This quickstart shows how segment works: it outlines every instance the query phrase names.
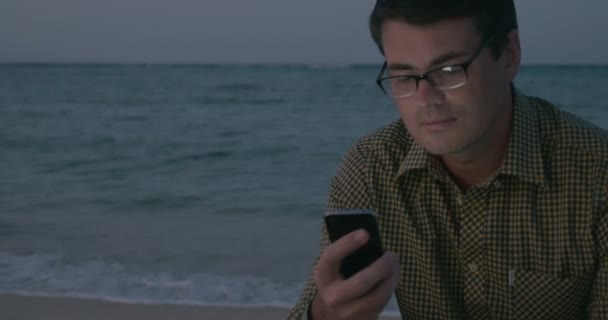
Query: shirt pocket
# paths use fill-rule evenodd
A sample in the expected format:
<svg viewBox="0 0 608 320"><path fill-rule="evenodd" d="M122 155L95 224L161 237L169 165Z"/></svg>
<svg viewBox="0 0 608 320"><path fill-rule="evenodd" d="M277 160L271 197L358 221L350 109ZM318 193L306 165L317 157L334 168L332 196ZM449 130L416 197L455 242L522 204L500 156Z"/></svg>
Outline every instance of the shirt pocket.
<svg viewBox="0 0 608 320"><path fill-rule="evenodd" d="M512 301L511 309L512 319L528 319L541 320L546 319L557 320L584 319L584 314L587 298L592 284L593 276L593 272L589 272L579 275L568 277L560 277L548 274L515 269L512 274L511 285Z"/></svg>

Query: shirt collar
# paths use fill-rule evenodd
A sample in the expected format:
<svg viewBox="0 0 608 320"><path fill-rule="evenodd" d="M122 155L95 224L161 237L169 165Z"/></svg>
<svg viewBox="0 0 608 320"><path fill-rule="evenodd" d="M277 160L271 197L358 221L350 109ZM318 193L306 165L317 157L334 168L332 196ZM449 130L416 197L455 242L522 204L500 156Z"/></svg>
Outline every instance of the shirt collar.
<svg viewBox="0 0 608 320"><path fill-rule="evenodd" d="M513 121L512 130L505 159L499 170L498 174L509 175L515 176L527 182L540 185L544 185L545 179L543 168L543 161L541 151L541 138L537 115L532 105L527 97L523 95L513 86L512 88L513 96ZM421 169L427 169L431 172L440 172L442 167L439 159L427 151L410 136L411 144L409 149L397 173L397 178L409 172Z"/></svg>
<svg viewBox="0 0 608 320"><path fill-rule="evenodd" d="M418 143L410 136L411 142L410 147L402 163L401 164L397 174L397 178L410 172L418 170L425 169L436 178L444 180L446 172L444 166L439 157L436 156L428 152L423 146Z"/></svg>
<svg viewBox="0 0 608 320"><path fill-rule="evenodd" d="M545 178L542 154L541 137L537 112L531 103L529 98L525 96L513 87L513 99L514 103L513 112L513 123L512 130L505 159L498 173L517 177L527 182L543 186L545 182Z"/></svg>

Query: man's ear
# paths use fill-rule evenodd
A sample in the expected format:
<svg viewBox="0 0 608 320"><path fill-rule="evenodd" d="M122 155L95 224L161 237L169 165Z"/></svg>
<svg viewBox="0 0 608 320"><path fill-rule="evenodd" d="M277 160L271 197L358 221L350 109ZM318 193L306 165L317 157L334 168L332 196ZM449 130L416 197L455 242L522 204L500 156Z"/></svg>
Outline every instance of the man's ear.
<svg viewBox="0 0 608 320"><path fill-rule="evenodd" d="M517 30L511 30L507 35L507 41L503 50L501 58L505 70L510 82L514 81L515 78L519 70L521 63L521 47L520 43L519 34Z"/></svg>

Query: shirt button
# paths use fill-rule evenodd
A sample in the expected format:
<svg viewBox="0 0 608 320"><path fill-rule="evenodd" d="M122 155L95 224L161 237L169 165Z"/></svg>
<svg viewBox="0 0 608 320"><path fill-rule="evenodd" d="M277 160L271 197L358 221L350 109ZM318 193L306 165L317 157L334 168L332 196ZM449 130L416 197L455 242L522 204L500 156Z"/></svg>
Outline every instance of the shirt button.
<svg viewBox="0 0 608 320"><path fill-rule="evenodd" d="M476 273L479 269L478 265L475 263L470 263L468 266L469 270L474 273Z"/></svg>
<svg viewBox="0 0 608 320"><path fill-rule="evenodd" d="M494 187L497 188L497 189L502 187L502 183L500 181L496 180L494 183Z"/></svg>

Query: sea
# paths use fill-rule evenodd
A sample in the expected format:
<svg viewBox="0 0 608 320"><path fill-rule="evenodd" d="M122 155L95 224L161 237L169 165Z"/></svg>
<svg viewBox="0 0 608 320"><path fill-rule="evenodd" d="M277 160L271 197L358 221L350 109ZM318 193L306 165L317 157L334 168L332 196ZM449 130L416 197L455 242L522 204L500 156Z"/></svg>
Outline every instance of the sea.
<svg viewBox="0 0 608 320"><path fill-rule="evenodd" d="M399 118L393 102L384 96L374 82L379 65L222 65L156 64L0 64L0 293L87 298L136 303L168 303L211 306L290 307L298 300L319 250L320 229L329 183L346 151L362 136ZM525 65L514 84L525 94L543 97L601 127L608 128L608 66ZM388 314L398 312L394 299L386 309Z"/></svg>

